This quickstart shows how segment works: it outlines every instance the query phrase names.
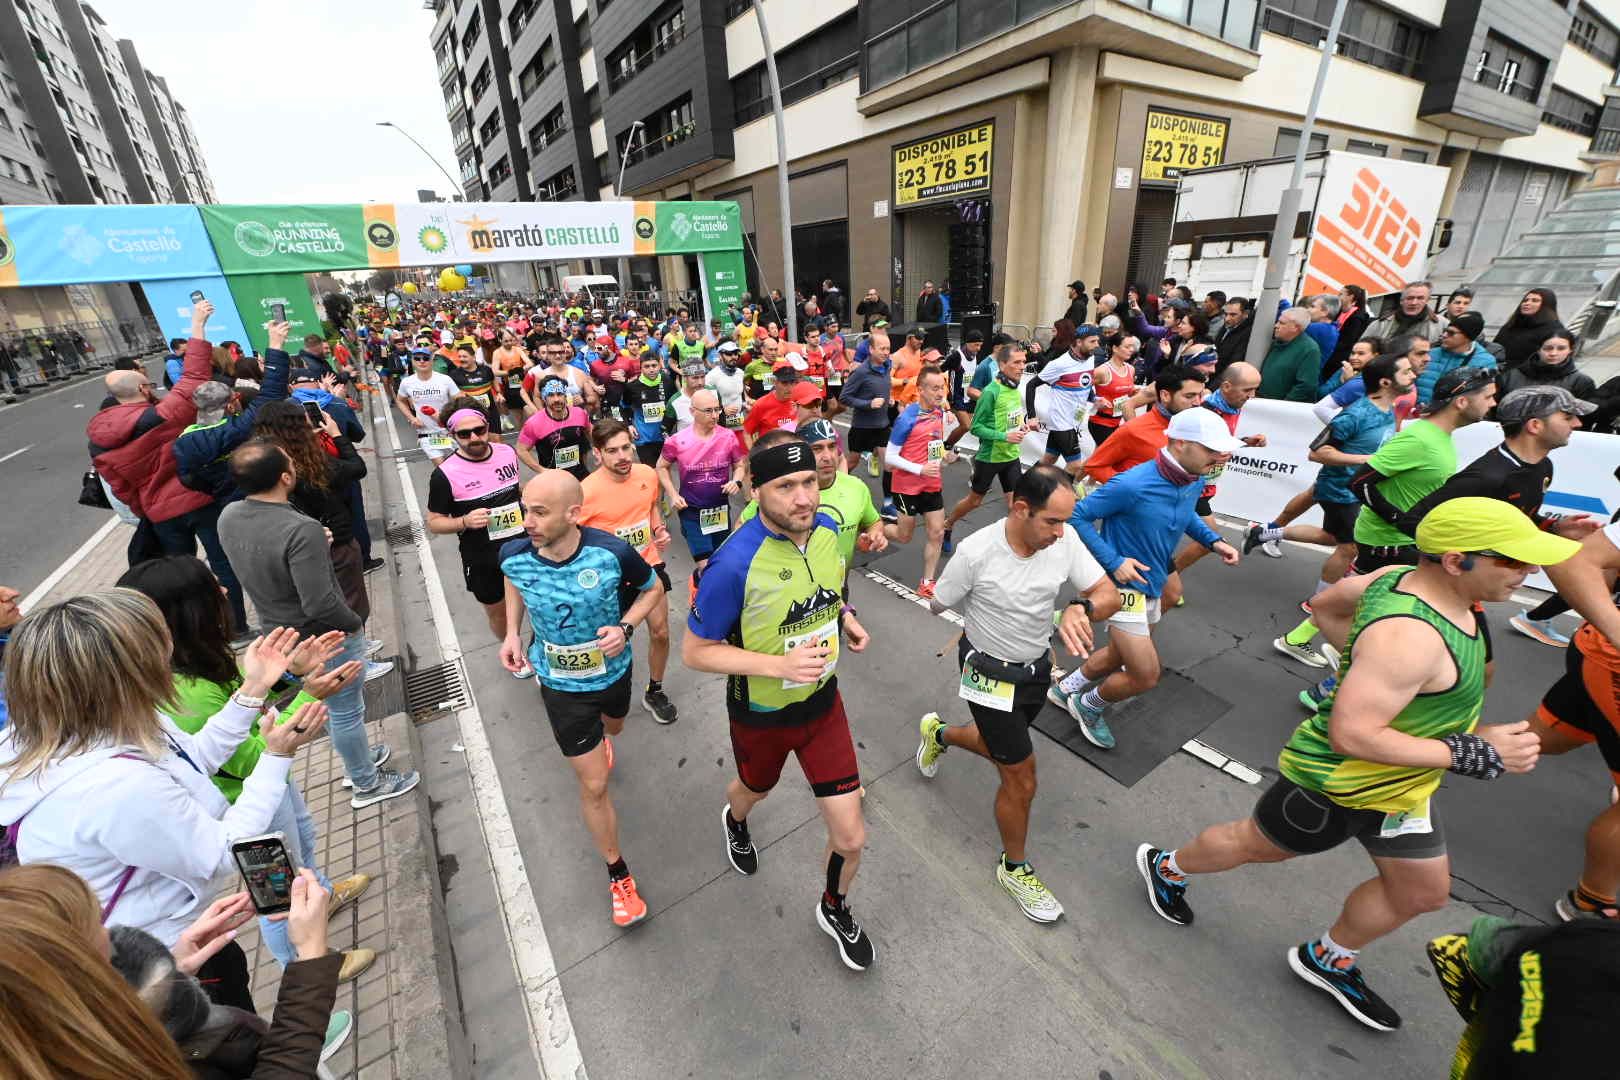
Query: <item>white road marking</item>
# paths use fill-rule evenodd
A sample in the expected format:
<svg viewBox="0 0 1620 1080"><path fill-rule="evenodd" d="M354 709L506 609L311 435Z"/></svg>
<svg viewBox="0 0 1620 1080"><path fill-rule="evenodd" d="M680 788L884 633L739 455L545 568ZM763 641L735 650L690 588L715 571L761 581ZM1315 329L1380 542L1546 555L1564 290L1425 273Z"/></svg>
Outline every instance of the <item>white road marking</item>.
<svg viewBox="0 0 1620 1080"><path fill-rule="evenodd" d="M120 524L120 519L114 514L87 540L71 555L65 560L38 586L23 599L19 605L21 613L26 614L46 596L65 576L79 565L110 532Z"/></svg>
<svg viewBox="0 0 1620 1080"><path fill-rule="evenodd" d="M492 867L496 893L527 1018L532 1054L542 1076L585 1080L586 1072L577 1036L570 1019L554 959L511 818L470 678L467 687L467 705L456 713L480 827ZM373 420L386 428L395 458L406 507L421 534L416 544L435 630L445 663L453 662L464 654L453 624L407 463L400 459L401 447L389 411L374 397Z"/></svg>
<svg viewBox="0 0 1620 1080"><path fill-rule="evenodd" d="M32 444L11 452L0 457L0 464L19 456L24 453L33 448Z"/></svg>

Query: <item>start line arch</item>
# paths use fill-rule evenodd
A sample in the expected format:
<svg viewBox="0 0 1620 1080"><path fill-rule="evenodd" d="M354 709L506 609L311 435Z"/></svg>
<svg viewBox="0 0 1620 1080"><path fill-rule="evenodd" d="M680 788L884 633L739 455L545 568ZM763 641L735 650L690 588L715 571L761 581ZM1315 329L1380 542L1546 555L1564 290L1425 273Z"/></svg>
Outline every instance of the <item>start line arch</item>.
<svg viewBox="0 0 1620 1080"><path fill-rule="evenodd" d="M319 318L304 275L315 272L687 254L698 256L705 317L718 317L730 303L740 303L744 287L743 235L737 203L623 201L601 202L264 205L0 205L0 288L132 282L140 285L166 338L188 335L192 304L206 296L216 307L207 331L212 340L239 340L262 353L271 305L284 303L294 338L320 330Z"/></svg>

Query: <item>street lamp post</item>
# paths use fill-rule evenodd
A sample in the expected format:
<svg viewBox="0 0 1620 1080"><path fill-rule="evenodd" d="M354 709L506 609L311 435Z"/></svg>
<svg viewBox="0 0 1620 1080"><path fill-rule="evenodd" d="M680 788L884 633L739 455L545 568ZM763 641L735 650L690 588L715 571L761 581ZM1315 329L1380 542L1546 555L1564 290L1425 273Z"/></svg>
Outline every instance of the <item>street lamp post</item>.
<svg viewBox="0 0 1620 1080"><path fill-rule="evenodd" d="M645 128L645 122L636 119L631 125L621 152L621 168L614 188L616 197L622 199L622 189L624 176L628 161L628 156L634 146L636 134ZM630 275L628 257L620 256L616 261L621 298L628 291ZM645 137L643 133L643 146L645 149Z"/></svg>
<svg viewBox="0 0 1620 1080"><path fill-rule="evenodd" d="M764 9L761 0L753 0L753 9L760 32L774 113L777 150L777 170L781 221L780 225L783 250L783 292L794 291L795 283L792 243L792 221L784 112L776 62L768 34ZM796 298L787 297L786 328L789 342L799 338L797 324L798 306Z"/></svg>
<svg viewBox="0 0 1620 1080"><path fill-rule="evenodd" d="M380 121L376 125L392 128L405 137L427 156L432 163L443 173L450 182L454 191L459 198L465 199L465 193L461 185L441 163L417 140L397 125L389 121Z"/></svg>

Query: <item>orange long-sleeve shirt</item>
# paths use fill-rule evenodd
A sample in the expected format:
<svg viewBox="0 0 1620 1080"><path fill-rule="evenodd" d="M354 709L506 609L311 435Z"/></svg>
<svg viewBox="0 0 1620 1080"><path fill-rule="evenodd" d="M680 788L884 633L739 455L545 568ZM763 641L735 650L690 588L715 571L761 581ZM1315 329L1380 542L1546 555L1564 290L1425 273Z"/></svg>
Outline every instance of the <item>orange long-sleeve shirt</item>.
<svg viewBox="0 0 1620 1080"><path fill-rule="evenodd" d="M1156 406L1152 406L1144 413L1120 425L1085 462L1083 468L1087 476L1098 483L1103 483L1120 473L1151 459L1168 444L1167 430L1170 419Z"/></svg>

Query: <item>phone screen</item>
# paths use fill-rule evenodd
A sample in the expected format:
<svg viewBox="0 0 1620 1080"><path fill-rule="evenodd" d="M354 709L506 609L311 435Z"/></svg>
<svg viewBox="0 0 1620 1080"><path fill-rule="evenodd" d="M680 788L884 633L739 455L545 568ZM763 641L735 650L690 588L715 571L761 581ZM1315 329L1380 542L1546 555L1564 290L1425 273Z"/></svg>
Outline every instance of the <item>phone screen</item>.
<svg viewBox="0 0 1620 1080"><path fill-rule="evenodd" d="M279 303L271 304L271 312L272 320L278 322L286 322L286 308L285 304Z"/></svg>
<svg viewBox="0 0 1620 1080"><path fill-rule="evenodd" d="M304 410L312 426L319 428L325 428L324 417L322 411L316 403L305 401L303 405Z"/></svg>
<svg viewBox="0 0 1620 1080"><path fill-rule="evenodd" d="M193 290L190 295L191 300L194 304L202 301L206 298L201 290Z"/></svg>
<svg viewBox="0 0 1620 1080"><path fill-rule="evenodd" d="M295 875L283 843L278 837L270 836L239 842L232 845L232 852L245 882L255 909L260 914L272 914L289 910L291 885Z"/></svg>

